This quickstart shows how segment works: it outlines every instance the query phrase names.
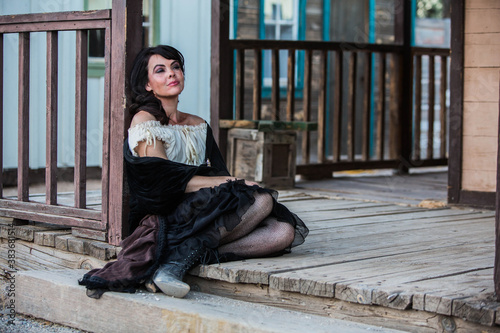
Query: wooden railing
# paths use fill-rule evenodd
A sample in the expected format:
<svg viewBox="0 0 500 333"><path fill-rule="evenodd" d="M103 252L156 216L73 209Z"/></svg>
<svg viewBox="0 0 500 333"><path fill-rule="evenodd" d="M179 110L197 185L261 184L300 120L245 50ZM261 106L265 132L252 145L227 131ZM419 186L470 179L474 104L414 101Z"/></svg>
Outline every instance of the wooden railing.
<svg viewBox="0 0 500 333"><path fill-rule="evenodd" d="M3 35L15 33L19 34L18 134L17 198L5 198L3 191L3 182L0 177L0 215L18 219L52 223L72 227L73 233L90 238L108 241L112 244L119 244L127 227L125 219L126 212L124 200L123 165L122 147L127 120L125 114L125 83L126 71L131 59L142 45L141 35L141 25L142 5L140 1L122 0L112 0L113 10L105 10L82 12L69 12L0 16L0 65L4 59ZM59 31L76 31L75 112L74 206L58 204L57 175L58 89L58 35ZM88 30L105 29L105 51L104 106L101 186L102 192L102 201L101 210L91 209L86 203L87 137L87 102ZM29 104L37 101L30 101L29 87L30 73L30 34L36 32L45 32L47 49L46 100L46 138L45 203L30 200L29 185L29 139L30 135L29 120ZM0 156L2 156L2 144L7 140L0 125ZM0 93L0 119L4 119L3 101ZM0 86L3 79L3 70L0 74ZM128 27L126 32L122 27Z"/></svg>
<svg viewBox="0 0 500 333"><path fill-rule="evenodd" d="M372 168L405 168L447 164L446 123L446 101L449 49L411 48L416 76L402 71L403 46L325 42L260 40L230 40L229 45L236 53L235 94L235 119L317 122L317 131L303 131L299 136L302 142L299 146L297 173L309 176L329 177L333 171ZM271 50L272 73L271 98L262 98L262 50ZM286 88L279 86L279 50L288 50L288 71ZM440 98L436 109L435 92L435 79L436 63L440 63ZM401 121L401 115L406 112L412 113L413 127L405 128ZM426 102L422 98L422 72L429 77ZM401 104L405 93L409 99L414 95L414 110L409 110ZM401 139L401 131L411 131L413 139L408 143L412 147L403 147L405 141ZM422 156L421 140L423 131L427 131L426 156ZM296 74L303 76L302 97L297 92ZM414 91L402 91L402 80L411 80L410 87L414 87ZM303 73L296 73L299 51L303 60ZM410 160L402 160L400 152L404 149L412 152ZM439 130L439 154L433 153L436 147L434 135ZM442 110L439 115L440 128L434 128L434 122L437 110ZM422 57L429 59L427 69L423 72ZM429 112L422 112L424 104ZM270 111L263 115L263 108Z"/></svg>

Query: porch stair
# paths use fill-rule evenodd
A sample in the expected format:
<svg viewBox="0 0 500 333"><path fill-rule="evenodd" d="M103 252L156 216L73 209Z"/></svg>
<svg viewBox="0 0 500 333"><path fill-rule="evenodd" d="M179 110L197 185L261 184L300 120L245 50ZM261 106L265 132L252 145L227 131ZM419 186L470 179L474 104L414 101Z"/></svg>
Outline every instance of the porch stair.
<svg viewBox="0 0 500 333"><path fill-rule="evenodd" d="M403 332L379 327L308 314L206 294L198 292L190 292L185 299L178 299L161 294L155 294L140 290L134 294L107 292L98 300L87 297L84 288L76 283L86 270L63 270L23 271L16 276L16 311L61 324L92 332L232 332L342 332L347 333L370 332Z"/></svg>

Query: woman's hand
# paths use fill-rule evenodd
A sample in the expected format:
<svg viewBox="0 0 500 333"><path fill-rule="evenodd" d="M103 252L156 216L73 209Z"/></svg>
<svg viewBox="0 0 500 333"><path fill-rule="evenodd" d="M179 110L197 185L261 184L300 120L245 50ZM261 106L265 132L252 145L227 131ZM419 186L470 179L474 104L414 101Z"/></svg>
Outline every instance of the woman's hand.
<svg viewBox="0 0 500 333"><path fill-rule="evenodd" d="M238 178L227 176L218 176L214 177L202 176L193 176L186 186L185 193L195 192L203 188L212 187L218 186L229 181L236 181ZM250 186L259 185L258 183L246 180L244 180L246 186Z"/></svg>

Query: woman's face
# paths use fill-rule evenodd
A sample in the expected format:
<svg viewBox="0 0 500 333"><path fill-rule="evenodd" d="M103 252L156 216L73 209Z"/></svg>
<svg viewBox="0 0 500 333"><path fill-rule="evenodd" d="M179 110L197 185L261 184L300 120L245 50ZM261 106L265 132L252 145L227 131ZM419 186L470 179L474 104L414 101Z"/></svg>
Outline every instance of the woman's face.
<svg viewBox="0 0 500 333"><path fill-rule="evenodd" d="M181 93L184 88L184 75L182 71L180 63L176 60L167 59L157 54L155 54L150 57L148 64L148 82L146 85L146 90L154 93L157 98L169 98L176 97Z"/></svg>

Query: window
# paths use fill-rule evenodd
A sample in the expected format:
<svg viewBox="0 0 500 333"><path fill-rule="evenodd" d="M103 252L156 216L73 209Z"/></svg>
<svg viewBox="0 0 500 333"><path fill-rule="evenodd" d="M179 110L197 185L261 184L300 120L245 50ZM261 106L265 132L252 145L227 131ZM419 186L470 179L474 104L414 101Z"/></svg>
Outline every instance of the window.
<svg viewBox="0 0 500 333"><path fill-rule="evenodd" d="M261 29L261 38L275 40L298 40L298 15L298 0L262 0L261 5L262 14ZM270 87L272 83L272 51L266 50L263 55L263 83L264 87ZM282 50L279 55L280 69L279 67L280 87L286 87L287 83L287 65L288 51Z"/></svg>
<svg viewBox="0 0 500 333"><path fill-rule="evenodd" d="M88 39L89 67L89 77L102 77L104 74L104 61L105 29L99 29L97 30L89 30ZM154 24L153 20L154 16L154 9L157 4L156 0L143 0L143 41L145 46L151 46L154 42ZM85 10L93 10L110 9L112 6L112 0L85 0L84 7Z"/></svg>

